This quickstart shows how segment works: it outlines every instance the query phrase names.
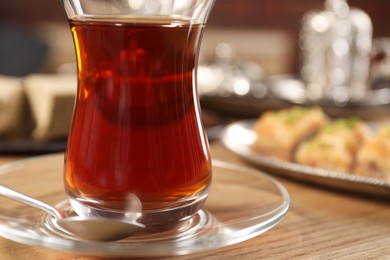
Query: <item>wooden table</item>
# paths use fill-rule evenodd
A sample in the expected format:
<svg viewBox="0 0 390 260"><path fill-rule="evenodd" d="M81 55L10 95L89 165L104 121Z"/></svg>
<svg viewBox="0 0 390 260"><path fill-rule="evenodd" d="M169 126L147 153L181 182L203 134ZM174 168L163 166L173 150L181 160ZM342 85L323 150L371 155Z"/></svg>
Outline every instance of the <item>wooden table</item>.
<svg viewBox="0 0 390 260"><path fill-rule="evenodd" d="M390 259L390 201L382 201L368 198L364 198L311 186L275 176L289 191L292 203L288 214L277 226L260 236L239 244L218 250L200 254L177 257L171 257L175 259L240 259L244 260L251 259ZM52 250L24 245L0 238L0 260L16 259L20 260L27 259L78 259L89 260L102 258L65 253ZM242 160L227 150L219 143L215 142L211 146L213 158L244 164ZM0 163L14 160L19 158L0 156ZM172 259L170 258L157 258L161 259Z"/></svg>

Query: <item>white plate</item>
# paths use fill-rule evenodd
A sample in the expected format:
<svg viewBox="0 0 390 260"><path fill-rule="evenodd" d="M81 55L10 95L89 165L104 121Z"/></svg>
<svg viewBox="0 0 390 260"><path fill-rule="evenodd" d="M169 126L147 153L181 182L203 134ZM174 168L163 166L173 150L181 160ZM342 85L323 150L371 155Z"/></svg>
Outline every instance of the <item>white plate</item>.
<svg viewBox="0 0 390 260"><path fill-rule="evenodd" d="M390 199L390 183L389 181L360 176L311 167L291 162L283 161L260 155L252 151L251 147L256 137L256 133L252 130L255 120L245 120L230 124L223 131L221 139L223 144L229 149L254 164L274 173L312 183L343 190L363 195L371 195L382 198Z"/></svg>
<svg viewBox="0 0 390 260"><path fill-rule="evenodd" d="M290 198L285 188L274 179L256 170L219 161L213 161L213 180L209 197L203 210L191 219L174 228L151 234L138 234L121 241L111 242L94 242L82 240L70 234L57 229L50 217L40 211L30 207L0 196L0 236L21 243L71 252L93 255L116 257L142 257L180 255L203 252L242 242L259 235L273 227L280 222L287 212L290 204ZM63 154L36 157L5 165L0 167L0 183L11 188L52 205L57 204L58 208L70 212L68 204L65 200L65 195L63 185Z"/></svg>

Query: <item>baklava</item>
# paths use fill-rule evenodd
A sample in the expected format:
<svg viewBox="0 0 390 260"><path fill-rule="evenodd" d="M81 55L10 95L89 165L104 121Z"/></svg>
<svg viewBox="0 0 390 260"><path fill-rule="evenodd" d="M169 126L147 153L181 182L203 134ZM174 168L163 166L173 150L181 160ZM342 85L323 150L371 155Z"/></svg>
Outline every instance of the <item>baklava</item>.
<svg viewBox="0 0 390 260"><path fill-rule="evenodd" d="M314 167L326 169L343 172L352 172L355 163L355 159L359 149L372 135L371 129L362 121L356 118L347 118L345 119L338 119L330 123L322 129L312 138L298 146L295 156L295 161L298 163Z"/></svg>
<svg viewBox="0 0 390 260"><path fill-rule="evenodd" d="M293 152L297 145L303 140L316 132L321 128L328 123L329 119L320 108L298 107L295 107L276 111L267 111L261 115L255 124L254 131L256 134L256 139L252 147L253 151L259 154L282 160L291 160Z"/></svg>
<svg viewBox="0 0 390 260"><path fill-rule="evenodd" d="M383 126L378 130L377 134L364 145L360 150L357 155L357 161L355 170L355 174L377 178L390 180L390 124L388 124Z"/></svg>

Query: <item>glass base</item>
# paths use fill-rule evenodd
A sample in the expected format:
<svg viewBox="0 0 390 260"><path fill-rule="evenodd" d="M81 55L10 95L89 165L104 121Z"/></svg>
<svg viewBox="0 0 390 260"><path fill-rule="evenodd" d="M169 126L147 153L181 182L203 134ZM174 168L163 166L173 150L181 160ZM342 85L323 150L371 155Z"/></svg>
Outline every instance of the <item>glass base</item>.
<svg viewBox="0 0 390 260"><path fill-rule="evenodd" d="M205 229L209 228L215 222L213 215L204 210L198 210L195 214L180 221L175 223L171 222L171 224L159 224L161 225L148 226L141 231L128 238L116 243L125 243L148 242L161 240L162 241L167 241L171 239L183 239L187 237L195 235ZM65 230L57 224L57 220L51 215L47 215L42 218L42 225L56 236L67 237L70 239L75 239L74 235ZM69 216L76 215L72 206L68 200L64 200L55 206Z"/></svg>
<svg viewBox="0 0 390 260"><path fill-rule="evenodd" d="M142 210L141 202L133 203L138 205L127 211L117 211L102 207L96 207L91 203L86 200L85 201L81 201L69 195L68 197L71 207L78 216L90 216L110 218L124 218L144 224L148 232L153 232L157 229L165 229L171 226L176 226L182 222L187 220L194 216L202 207L207 199L208 189L206 189L192 197L179 202L174 203L171 207L166 207L153 210Z"/></svg>

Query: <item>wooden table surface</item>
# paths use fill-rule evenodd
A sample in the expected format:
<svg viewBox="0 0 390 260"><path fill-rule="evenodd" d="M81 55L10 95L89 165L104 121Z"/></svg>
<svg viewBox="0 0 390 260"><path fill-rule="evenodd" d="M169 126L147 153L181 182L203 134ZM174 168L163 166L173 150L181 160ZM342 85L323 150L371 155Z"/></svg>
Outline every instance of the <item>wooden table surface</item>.
<svg viewBox="0 0 390 260"><path fill-rule="evenodd" d="M369 198L364 198L316 187L275 176L289 191L291 198L291 206L287 215L277 226L263 234L248 241L214 251L187 256L159 258L157 259L240 259L244 260L251 259L390 259L390 201L382 201ZM24 245L0 238L0 260L15 259L19 260L28 259L78 259L88 260L104 258L65 253L48 249ZM211 144L213 158L244 164L242 160L224 148L218 141ZM20 158L12 157L0 156L0 164Z"/></svg>

